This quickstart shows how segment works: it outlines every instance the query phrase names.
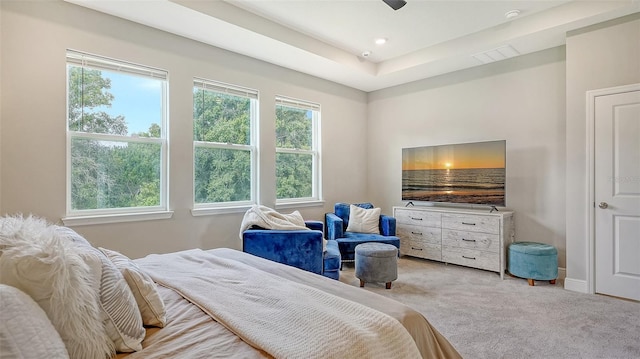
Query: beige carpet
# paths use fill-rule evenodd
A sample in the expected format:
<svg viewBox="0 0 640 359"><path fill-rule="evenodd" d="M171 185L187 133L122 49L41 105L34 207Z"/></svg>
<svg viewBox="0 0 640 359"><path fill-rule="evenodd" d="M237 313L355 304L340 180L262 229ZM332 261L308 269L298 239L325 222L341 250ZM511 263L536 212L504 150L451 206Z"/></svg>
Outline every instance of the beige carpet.
<svg viewBox="0 0 640 359"><path fill-rule="evenodd" d="M398 300L420 311L457 349L464 358L617 358L640 359L640 303L599 295L582 294L564 290L562 281L552 285L547 282L536 282L536 286L530 287L526 280L507 276L502 281L497 273L413 258L405 256L399 259L399 276L390 290L386 290L383 283L367 283L364 289ZM355 278L353 264L345 264L339 280L358 287L360 281Z"/></svg>

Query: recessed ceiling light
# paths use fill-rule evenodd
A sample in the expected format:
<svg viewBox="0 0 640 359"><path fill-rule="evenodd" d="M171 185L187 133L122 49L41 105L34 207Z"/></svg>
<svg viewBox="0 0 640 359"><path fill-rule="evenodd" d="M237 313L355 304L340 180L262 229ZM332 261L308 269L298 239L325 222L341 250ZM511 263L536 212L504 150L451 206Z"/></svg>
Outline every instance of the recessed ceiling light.
<svg viewBox="0 0 640 359"><path fill-rule="evenodd" d="M515 9L513 10L508 11L505 13L505 17L508 19L511 19L516 17L519 16L520 12L520 10Z"/></svg>
<svg viewBox="0 0 640 359"><path fill-rule="evenodd" d="M386 38L378 38L376 39L375 40L375 44L380 45L386 44L387 40Z"/></svg>

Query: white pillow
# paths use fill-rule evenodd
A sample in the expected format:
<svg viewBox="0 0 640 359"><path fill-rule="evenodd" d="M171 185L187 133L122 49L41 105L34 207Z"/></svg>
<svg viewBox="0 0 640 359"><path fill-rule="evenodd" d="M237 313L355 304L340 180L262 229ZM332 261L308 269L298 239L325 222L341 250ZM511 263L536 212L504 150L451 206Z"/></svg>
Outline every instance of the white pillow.
<svg viewBox="0 0 640 359"><path fill-rule="evenodd" d="M117 352L130 352L142 350L142 342L146 334L139 309L133 294L122 274L106 255L96 248L80 244L75 247L81 251L85 261L100 268L100 279L98 292L100 305L103 311L106 332L114 343Z"/></svg>
<svg viewBox="0 0 640 359"><path fill-rule="evenodd" d="M101 270L100 301L107 318L106 326L107 332L113 341L117 352L128 352L137 351L142 349L141 343L146 333L144 329L141 314L138 308L135 297L121 272L104 253L93 247L86 239L70 228L62 226L52 225L53 229L58 237L71 241L80 246L85 251L84 256L91 254L90 258L86 256L85 260L93 260L100 264Z"/></svg>
<svg viewBox="0 0 640 359"><path fill-rule="evenodd" d="M31 297L14 287L0 284L0 302L2 306L0 313L0 358L70 358L60 336L51 323L46 314Z"/></svg>
<svg viewBox="0 0 640 359"><path fill-rule="evenodd" d="M68 240L78 245L86 261L93 261L100 269L100 303L106 319L105 326L107 333L114 343L117 352L130 352L137 351L142 349L141 343L145 335L142 319L134 296L127 282L118 269L104 253L92 246L86 239L70 228L62 226L51 225L56 235L62 239Z"/></svg>
<svg viewBox="0 0 640 359"><path fill-rule="evenodd" d="M351 204L350 207L349 222L346 231L363 233L380 234L379 229L379 219L381 211L381 208L365 209Z"/></svg>
<svg viewBox="0 0 640 359"><path fill-rule="evenodd" d="M4 254L0 256L0 281L19 288L31 296L45 311L63 339L71 357L104 357L107 352L109 357L114 351L129 352L141 350L145 332L135 299L121 273L102 252L92 246L72 229L48 224L46 220L35 217L13 216L0 219L0 249ZM97 328L90 331L85 328L89 323ZM94 310L97 310L98 324L94 321ZM106 336L106 348L99 343ZM78 309L84 305L89 314ZM86 319L88 323L79 323Z"/></svg>
<svg viewBox="0 0 640 359"><path fill-rule="evenodd" d="M138 265L129 258L119 252L100 247L99 249L106 255L119 270L122 274L134 296L144 324L149 326L164 327L166 323L166 312L164 303L159 294L155 283L151 278L138 267Z"/></svg>
<svg viewBox="0 0 640 359"><path fill-rule="evenodd" d="M98 289L101 269L86 262L74 243L56 237L52 228L46 228L39 235L35 235L28 240L17 235L11 246L5 248L0 260L0 282L16 287L30 296L44 311L60 336L65 345L70 358L98 358L111 357L115 352L113 343L105 331L102 313L98 299ZM30 231L26 227L23 233Z"/></svg>
<svg viewBox="0 0 640 359"><path fill-rule="evenodd" d="M62 238L66 238L66 239L76 243L77 244L83 244L88 246L92 245L83 237L72 229L68 227L53 225L53 229L56 231L56 235Z"/></svg>

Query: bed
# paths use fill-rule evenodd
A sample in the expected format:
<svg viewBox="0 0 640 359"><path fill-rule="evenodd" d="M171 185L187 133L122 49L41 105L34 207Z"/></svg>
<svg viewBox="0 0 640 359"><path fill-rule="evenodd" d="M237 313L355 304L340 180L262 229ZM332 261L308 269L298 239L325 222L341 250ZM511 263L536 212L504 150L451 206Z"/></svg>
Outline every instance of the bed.
<svg viewBox="0 0 640 359"><path fill-rule="evenodd" d="M0 343L2 354L16 352L18 357L43 357L41 353L60 353L54 357L87 358L103 358L121 347L129 348L128 353L116 353L115 358L327 358L336 357L383 358L461 358L454 347L417 311L389 298L319 275L228 248L205 250L196 249L164 254L153 254L133 261L114 251L94 247L71 229L21 219L0 220L0 294L3 303ZM156 299L162 306L162 324L148 325L148 310L142 303L153 299L147 292L141 301L136 295L142 288L128 280L126 272L120 277L119 258L148 279ZM112 284L119 279L125 284Z"/></svg>
<svg viewBox="0 0 640 359"><path fill-rule="evenodd" d="M200 308L190 302L173 289L160 284L159 289L166 306L168 324L163 328L147 328L147 333L143 343L143 351L127 354L118 354L118 358L134 359L159 357L226 358L232 357L257 358L271 357L271 355L248 344L222 325L214 320ZM207 254L238 262L277 277L283 283L290 281L313 287L335 296L359 303L388 315L401 323L410 335L423 358L459 358L457 351L420 313L394 300L315 274L277 263L231 249L222 248L205 251ZM149 257L135 260L144 271L162 261L162 256L154 256L156 260L150 262ZM334 344L326 343L329 347Z"/></svg>

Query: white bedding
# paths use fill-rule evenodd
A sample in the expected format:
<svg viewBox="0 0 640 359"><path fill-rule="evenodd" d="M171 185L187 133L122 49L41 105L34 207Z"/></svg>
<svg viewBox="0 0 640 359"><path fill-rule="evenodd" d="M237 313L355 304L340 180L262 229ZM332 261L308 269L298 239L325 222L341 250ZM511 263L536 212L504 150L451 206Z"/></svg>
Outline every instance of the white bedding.
<svg viewBox="0 0 640 359"><path fill-rule="evenodd" d="M382 359L393 358L419 358L420 354L413 339L398 321L385 314L355 302L347 300L303 284L281 278L236 261L220 257L200 249L157 255L151 255L139 262L157 283L175 290L252 346L266 352L275 357L288 358L323 358L340 356L358 358Z"/></svg>
<svg viewBox="0 0 640 359"><path fill-rule="evenodd" d="M165 302L167 314L167 324L165 328L147 328L147 335L143 343L143 350L137 353L119 354L118 358L136 359L143 358L266 358L274 357L264 351L253 347L197 307L186 300L176 291L159 285L159 291ZM418 312L394 300L333 280L311 273L253 256L239 251L228 249L214 249L206 252L218 257L245 264L257 270L269 273L277 277L279 281L292 281L304 284L333 295L356 302L386 314L401 324L409 334L415 343L423 358L461 358L454 347ZM328 347L338 343L349 342L344 337L332 342L326 341L321 344ZM144 258L135 261L145 270ZM217 293L213 288L209 296L213 298ZM318 337L319 342L324 338ZM276 290L279 286L269 290Z"/></svg>

